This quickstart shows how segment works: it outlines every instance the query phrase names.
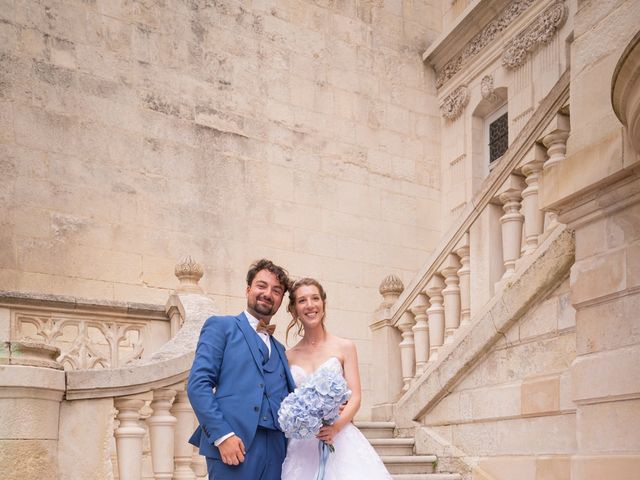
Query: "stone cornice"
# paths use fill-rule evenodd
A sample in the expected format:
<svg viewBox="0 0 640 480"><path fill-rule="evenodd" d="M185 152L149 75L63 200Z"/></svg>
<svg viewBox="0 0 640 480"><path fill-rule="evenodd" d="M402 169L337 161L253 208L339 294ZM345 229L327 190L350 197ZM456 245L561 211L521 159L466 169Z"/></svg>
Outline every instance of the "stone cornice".
<svg viewBox="0 0 640 480"><path fill-rule="evenodd" d="M440 88L488 45L501 35L517 18L536 2L532 0L514 0L510 2L476 2L470 10L463 15L461 21L445 34L423 55L423 59L432 61L436 69L436 87ZM457 53L452 57L447 56L453 43L454 47L461 39L467 42L455 50ZM477 32L472 38L467 40L468 32ZM495 12L500 6L505 6L501 11ZM488 14L492 14L493 18L486 18ZM479 32L478 26L484 26Z"/></svg>
<svg viewBox="0 0 640 480"><path fill-rule="evenodd" d="M506 44L502 58L502 64L507 68L514 69L524 64L528 55L536 50L542 45L549 42L560 28L563 26L567 18L568 9L563 0L557 0L537 16L530 25L520 32Z"/></svg>

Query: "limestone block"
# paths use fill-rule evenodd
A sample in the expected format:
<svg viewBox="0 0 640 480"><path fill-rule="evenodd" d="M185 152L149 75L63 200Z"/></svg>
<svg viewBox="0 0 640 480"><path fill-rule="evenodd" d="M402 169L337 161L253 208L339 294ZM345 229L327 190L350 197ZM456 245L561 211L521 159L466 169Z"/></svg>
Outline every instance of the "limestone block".
<svg viewBox="0 0 640 480"><path fill-rule="evenodd" d="M552 295L551 298L545 300L538 305L519 322L520 341L529 338L557 331L558 327L558 312L559 308L558 301L558 297Z"/></svg>
<svg viewBox="0 0 640 480"><path fill-rule="evenodd" d="M6 308L0 308L0 342L8 342L12 339L11 336L11 313L10 309Z"/></svg>
<svg viewBox="0 0 640 480"><path fill-rule="evenodd" d="M640 400L634 398L633 400L617 401L580 406L576 432L581 454L636 454L640 449L640 439L637 434L640 427ZM632 371L629 375L633 375Z"/></svg>
<svg viewBox="0 0 640 480"><path fill-rule="evenodd" d="M8 440L2 439L0 442L0 480L13 480L18 479L23 480L58 479L58 452L56 440Z"/></svg>
<svg viewBox="0 0 640 480"><path fill-rule="evenodd" d="M626 258L625 251L617 249L595 257L591 257L575 263L571 269L571 273L570 280L572 289L571 298L573 305L577 305L583 302L621 291L626 288Z"/></svg>
<svg viewBox="0 0 640 480"><path fill-rule="evenodd" d="M640 286L640 242L636 242L635 244L630 246L626 249L627 275L627 284L628 288L634 288Z"/></svg>
<svg viewBox="0 0 640 480"><path fill-rule="evenodd" d="M604 253L607 249L607 243L608 245L607 236L606 221L604 222L596 220L596 221L582 225L577 229L576 242L576 260L578 261L588 257Z"/></svg>
<svg viewBox="0 0 640 480"><path fill-rule="evenodd" d="M610 351L605 351L577 357L571 368L573 391L573 400L578 403L598 401L609 398L636 395L640 390L640 343Z"/></svg>
<svg viewBox="0 0 640 480"><path fill-rule="evenodd" d="M71 480L91 478L97 480L107 480L112 478L113 472L110 460L111 450L111 443L113 439L114 418L113 399L109 398L90 400L78 400L70 402L63 402L60 411L59 470L62 478ZM86 427L91 424L91 428Z"/></svg>
<svg viewBox="0 0 640 480"><path fill-rule="evenodd" d="M608 350L613 350L622 347L640 344L640 295L627 295L608 302L600 303L595 305L583 307L576 313L577 328L576 333L576 354L581 355Z"/></svg>
<svg viewBox="0 0 640 480"><path fill-rule="evenodd" d="M536 458L536 480L566 480L571 478L571 457L567 456L541 456Z"/></svg>
<svg viewBox="0 0 640 480"><path fill-rule="evenodd" d="M571 458L571 480L600 480L604 478L614 478L617 480L636 480L640 466L640 455L620 455L612 454L610 455L576 455Z"/></svg>
<svg viewBox="0 0 640 480"><path fill-rule="evenodd" d="M536 457L520 456L515 457L489 457L481 458L479 462L479 467L484 470L496 480L506 480L518 478L524 480L539 480L536 474Z"/></svg>
<svg viewBox="0 0 640 480"><path fill-rule="evenodd" d="M560 407L560 379L558 375L551 375L541 377L525 378L522 383L522 415L545 414L558 412Z"/></svg>

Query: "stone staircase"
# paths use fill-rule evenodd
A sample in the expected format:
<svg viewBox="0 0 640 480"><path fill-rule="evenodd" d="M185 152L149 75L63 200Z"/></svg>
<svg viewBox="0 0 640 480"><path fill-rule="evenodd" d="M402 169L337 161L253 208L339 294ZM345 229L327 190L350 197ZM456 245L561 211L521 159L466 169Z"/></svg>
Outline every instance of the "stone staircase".
<svg viewBox="0 0 640 480"><path fill-rule="evenodd" d="M435 473L437 459L436 455L414 455L414 439L394 437L395 424L391 422L363 422L356 422L356 425L370 442L382 459L385 465L395 480L461 480L461 475L449 473Z"/></svg>

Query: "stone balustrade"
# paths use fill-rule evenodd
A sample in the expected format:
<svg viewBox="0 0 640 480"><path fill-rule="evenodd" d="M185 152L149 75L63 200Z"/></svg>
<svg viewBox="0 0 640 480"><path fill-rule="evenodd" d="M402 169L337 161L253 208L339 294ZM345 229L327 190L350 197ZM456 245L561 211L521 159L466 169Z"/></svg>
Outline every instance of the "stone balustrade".
<svg viewBox="0 0 640 480"><path fill-rule="evenodd" d="M135 480L150 479L190 479L207 478L204 459L188 441L196 426L196 419L188 400L185 390L200 330L205 320L218 311L214 302L202 293L198 281L202 275L202 268L187 257L176 268L179 285L164 307L106 303L90 303L76 299L53 297L46 298L6 292L0 295L0 324L5 348L0 350L3 393L0 397L1 420L11 427L3 429L2 440L9 453L7 465L21 465L16 478L27 480L39 478L79 478ZM144 348L135 354L134 344L126 341L126 332L133 329L142 334L137 336ZM46 451L51 463L36 461L39 451ZM34 458L28 462L18 460Z"/></svg>
<svg viewBox="0 0 640 480"><path fill-rule="evenodd" d="M385 277L379 289L384 298L371 326L375 351L389 351L388 365L400 364L402 384L399 390L378 396L373 412L374 419L389 419L395 402L408 393L417 379L431 373L442 356L441 352L469 331L475 315L488 301L505 288L524 261L535 252L542 239L559 225L553 213L542 211L539 206L539 192L543 189L545 172L562 162L569 133L569 120L564 108L568 95L566 74L516 139L459 219L407 288L396 276ZM502 270L493 276L494 281L484 282L484 271L493 265ZM389 327L398 329L401 341L394 347L382 344L396 338L388 332ZM489 252L488 256L474 257L474 249L479 248L478 242L484 242L484 252ZM502 214L490 213L502 209Z"/></svg>

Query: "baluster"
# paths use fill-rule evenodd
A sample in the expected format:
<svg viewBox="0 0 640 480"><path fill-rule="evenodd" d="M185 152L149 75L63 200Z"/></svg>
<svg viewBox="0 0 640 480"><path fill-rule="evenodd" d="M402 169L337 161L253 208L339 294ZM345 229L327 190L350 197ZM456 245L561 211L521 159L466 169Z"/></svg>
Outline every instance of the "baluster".
<svg viewBox="0 0 640 480"><path fill-rule="evenodd" d="M176 393L175 389L163 388L153 391L153 399L151 403L152 414L148 419L149 431L151 446L151 456L153 472L156 480L167 479L172 479L174 467L173 461L174 453L174 447L175 427L178 420L169 412Z"/></svg>
<svg viewBox="0 0 640 480"><path fill-rule="evenodd" d="M194 414L183 385L181 390L177 391L171 412L175 417L177 421L175 432L174 463L175 467L173 480L192 480L196 479L195 473L191 466L193 451L193 447L188 441L194 429Z"/></svg>
<svg viewBox="0 0 640 480"><path fill-rule="evenodd" d="M430 340L430 350L429 361L437 360L438 350L444 343L445 320L444 315L443 298L442 293L444 286L443 278L436 274L429 281L427 285L426 293L429 298L430 306L427 310L429 330Z"/></svg>
<svg viewBox="0 0 640 480"><path fill-rule="evenodd" d="M544 227L544 212L540 209L539 202L539 183L543 162L541 159L536 159L522 166L522 171L526 176L525 181L527 186L522 192L522 210L524 214L525 244L524 251L524 255L529 255L535 250L538 244L539 238L543 231ZM535 147L538 152L539 147Z"/></svg>
<svg viewBox="0 0 640 480"><path fill-rule="evenodd" d="M553 167L564 161L566 153L566 143L569 136L570 128L570 121L568 116L560 113L559 112L547 129L548 133L542 137L542 142L547 149L548 159L544 164L544 169L552 168Z"/></svg>
<svg viewBox="0 0 640 480"><path fill-rule="evenodd" d="M426 295L422 294L418 294L412 305L411 310L415 318L415 324L413 327L414 340L415 346L416 377L420 376L426 369L429 356L429 330L426 312L428 305L428 301Z"/></svg>
<svg viewBox="0 0 640 480"><path fill-rule="evenodd" d="M140 423L140 409L144 406L145 402L143 399L122 397L114 400L115 407L118 411L117 418L120 424L114 433L116 445L119 480L141 480L142 470L143 438L145 434L145 430Z"/></svg>
<svg viewBox="0 0 640 480"><path fill-rule="evenodd" d="M415 355L414 336L412 328L414 323L414 319L409 311L405 311L400 318L397 325L402 334L402 340L400 343L402 375L403 382L402 393L406 392L409 388L415 373Z"/></svg>
<svg viewBox="0 0 640 480"><path fill-rule="evenodd" d="M459 278L460 298L460 304L461 326L469 324L471 316L470 299L471 279L469 234L465 233L463 237L458 244L455 250L456 256L457 254L460 259L461 266L457 273Z"/></svg>
<svg viewBox="0 0 640 480"><path fill-rule="evenodd" d="M523 184L521 177L511 175L499 193L499 198L502 203L505 213L500 219L502 226L503 258L505 271L502 278L504 280L512 276L515 270L515 265L520 256L521 251L522 231L524 217L520 212L520 203Z"/></svg>
<svg viewBox="0 0 640 480"><path fill-rule="evenodd" d="M444 299L445 329L446 343L451 343L453 340L453 334L460 324L460 307L461 309L459 281L457 273L461 266L458 257L454 254L449 254L441 266L440 272L443 277L446 286L442 292Z"/></svg>

